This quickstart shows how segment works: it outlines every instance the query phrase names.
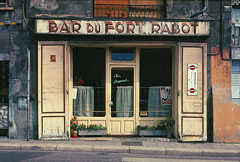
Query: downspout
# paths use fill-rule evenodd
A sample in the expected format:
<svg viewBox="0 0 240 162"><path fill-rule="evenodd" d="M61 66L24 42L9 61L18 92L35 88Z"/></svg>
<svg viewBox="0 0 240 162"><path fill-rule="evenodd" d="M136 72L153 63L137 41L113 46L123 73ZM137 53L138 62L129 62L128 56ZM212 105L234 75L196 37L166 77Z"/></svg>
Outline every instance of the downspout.
<svg viewBox="0 0 240 162"><path fill-rule="evenodd" d="M220 14L219 29L220 29L219 36L219 42L220 54L223 60L223 17L222 13L223 9L222 4L223 6L223 2L224 1L220 0Z"/></svg>
<svg viewBox="0 0 240 162"><path fill-rule="evenodd" d="M30 119L30 51L27 47L28 66L27 71L28 71L27 84L27 141L29 141L30 135L30 123L29 125Z"/></svg>
<svg viewBox="0 0 240 162"><path fill-rule="evenodd" d="M200 14L205 13L203 12L207 11L207 0L204 1L204 5L202 9L202 10L199 11L195 13L190 15L188 18L192 18L199 15Z"/></svg>
<svg viewBox="0 0 240 162"><path fill-rule="evenodd" d="M222 59L222 60L227 61L231 61L232 59L232 50L230 46L229 50L230 48L229 53L229 58L224 58L223 49L224 32L224 27L223 12L224 12L223 9L223 0L220 0L220 13L219 28L220 29L219 36L219 45L220 55Z"/></svg>

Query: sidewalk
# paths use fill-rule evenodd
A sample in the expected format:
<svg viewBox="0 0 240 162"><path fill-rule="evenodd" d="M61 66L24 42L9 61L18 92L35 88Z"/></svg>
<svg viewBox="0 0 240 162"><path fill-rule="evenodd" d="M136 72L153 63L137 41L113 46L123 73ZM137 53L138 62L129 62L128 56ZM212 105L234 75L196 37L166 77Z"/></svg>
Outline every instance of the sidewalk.
<svg viewBox="0 0 240 162"><path fill-rule="evenodd" d="M212 143L180 143L173 140L170 142L163 142L169 140L162 138L138 137L90 137L88 138L83 138L71 139L68 141L50 141L32 140L28 141L24 140L13 140L5 138L0 138L0 150L25 150L48 151L68 151L103 152L126 153L148 154L169 155L177 155L206 156L220 156L224 157L228 156L240 157L240 144L234 144Z"/></svg>

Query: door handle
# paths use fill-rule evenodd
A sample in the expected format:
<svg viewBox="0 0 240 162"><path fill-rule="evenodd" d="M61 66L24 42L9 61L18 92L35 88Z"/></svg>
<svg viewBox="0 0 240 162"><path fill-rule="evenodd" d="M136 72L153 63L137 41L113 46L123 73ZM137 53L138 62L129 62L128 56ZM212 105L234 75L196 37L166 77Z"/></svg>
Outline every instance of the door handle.
<svg viewBox="0 0 240 162"><path fill-rule="evenodd" d="M110 100L109 106L112 107L113 106L113 102L111 101Z"/></svg>
<svg viewBox="0 0 240 162"><path fill-rule="evenodd" d="M69 91L67 89L66 92L67 96L69 93Z"/></svg>

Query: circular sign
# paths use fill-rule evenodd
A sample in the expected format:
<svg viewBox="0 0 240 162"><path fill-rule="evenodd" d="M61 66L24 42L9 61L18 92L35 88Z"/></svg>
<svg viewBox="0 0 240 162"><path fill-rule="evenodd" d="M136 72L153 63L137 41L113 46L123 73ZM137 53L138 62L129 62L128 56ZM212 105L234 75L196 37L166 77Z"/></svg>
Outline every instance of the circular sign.
<svg viewBox="0 0 240 162"><path fill-rule="evenodd" d="M190 88L190 93L194 93L196 90L194 88Z"/></svg>
<svg viewBox="0 0 240 162"><path fill-rule="evenodd" d="M190 65L190 70L195 70L196 69L195 65Z"/></svg>

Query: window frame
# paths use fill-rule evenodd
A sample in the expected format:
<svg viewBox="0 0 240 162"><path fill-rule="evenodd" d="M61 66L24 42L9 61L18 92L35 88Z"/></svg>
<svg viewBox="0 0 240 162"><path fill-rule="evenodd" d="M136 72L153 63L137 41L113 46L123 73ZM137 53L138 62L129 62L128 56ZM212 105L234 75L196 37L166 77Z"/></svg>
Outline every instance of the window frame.
<svg viewBox="0 0 240 162"><path fill-rule="evenodd" d="M6 1L1 3L0 1L0 10L13 10L14 8L12 6L12 0L4 0Z"/></svg>

